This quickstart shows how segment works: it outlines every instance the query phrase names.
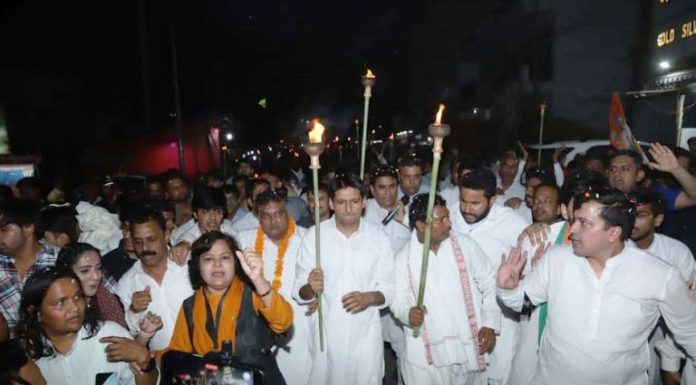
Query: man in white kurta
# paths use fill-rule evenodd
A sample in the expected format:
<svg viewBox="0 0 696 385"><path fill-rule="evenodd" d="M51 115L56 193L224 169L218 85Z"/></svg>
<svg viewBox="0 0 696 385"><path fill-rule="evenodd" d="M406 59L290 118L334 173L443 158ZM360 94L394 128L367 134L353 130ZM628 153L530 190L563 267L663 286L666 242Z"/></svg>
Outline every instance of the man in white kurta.
<svg viewBox="0 0 696 385"><path fill-rule="evenodd" d="M495 331L499 329L500 313L495 296L495 271L487 258L476 242L468 236L451 231L447 208L438 196L433 216L431 245L423 305L427 311L426 315L416 305L421 272L425 223L425 213L427 209L427 196L423 194L423 199L416 198L411 206L410 216L417 222L409 244L399 252L396 261L395 296L390 307L399 320L405 325L405 348L401 360L401 371L406 385L434 385L487 384L485 375L487 352L495 346ZM419 337L414 337L414 327L421 327Z"/></svg>
<svg viewBox="0 0 696 385"><path fill-rule="evenodd" d="M558 247L550 249L532 271L520 281L520 275L525 263L518 250L511 251L510 257L503 261L498 271L498 296L507 305L517 310L521 309L525 295L536 305L548 301L548 318L539 353L539 362L532 383L540 385L561 384L575 385L604 384L647 385L648 381L647 369L650 363L647 341L661 314L679 342L691 356L696 352L696 303L689 299L689 291L674 268L645 252L625 246L624 242L628 237L633 226L635 210L622 193L613 190L593 196L576 211L571 232L572 248Z"/></svg>
<svg viewBox="0 0 696 385"><path fill-rule="evenodd" d="M320 224L321 269L316 269L315 240L315 228L310 228L303 239L296 270L294 296L298 301L307 302L313 300L317 292L321 292L321 301L325 337L324 350L320 350L317 312L310 318L310 351L313 358L309 384L381 385L384 372L383 347L380 317L380 309L385 308L390 304L393 294L394 258L389 240L383 230L363 220L361 216L365 202L366 190L357 176L343 175L336 178L336 186L331 195L330 204L335 213L332 218Z"/></svg>
<svg viewBox="0 0 696 385"><path fill-rule="evenodd" d="M304 385L308 383L311 360L309 354L309 325L306 305L301 305L292 298L296 264L302 238L306 232L304 228L297 226L289 216L286 209L285 200L269 190L257 196L256 203L260 221L260 227L242 232L239 237L241 249L251 248L262 255L264 263L268 268L264 269L265 278L275 286L280 285L278 291L292 305L294 316L292 329L289 338L277 351L276 360L285 380L288 385Z"/></svg>
<svg viewBox="0 0 696 385"><path fill-rule="evenodd" d="M637 205L635 225L631 234L631 239L627 242L627 246L644 250L677 269L685 285L692 281L696 273L696 261L688 246L677 240L668 236L656 233L656 228L660 226L664 220L664 216L666 209L665 201L661 194L655 191L640 189L631 192L631 198ZM682 357L670 354L671 349L664 347L674 343L671 339L665 340L665 336L669 333L661 322L651 335L649 340L651 356L651 363L649 374L651 384L657 385L661 384L660 368L662 360L680 362ZM673 365L667 364L667 369L672 369ZM660 356L656 353L660 349ZM675 372L679 372L678 365Z"/></svg>
<svg viewBox="0 0 696 385"><path fill-rule="evenodd" d="M387 165L378 166L371 174L369 190L374 198L368 199L363 219L368 222L383 229L387 234L393 250L397 252L407 244L410 238L411 232L406 222L408 221L403 203L397 200L398 178L396 170L392 167ZM382 323L382 330L384 341L389 342L397 357L400 359L404 341L403 328L400 322L394 318L388 308L381 311Z"/></svg>
<svg viewBox="0 0 696 385"><path fill-rule="evenodd" d="M471 236L483 250L496 270L502 254L506 252L516 244L518 235L527 227L527 223L511 209L496 204L495 187L495 176L490 170L479 168L468 173L460 178L460 201L448 206L453 230ZM487 371L489 382L503 384L507 378L516 342L519 324L519 314L499 304L503 315L500 331L495 348L491 354L489 367Z"/></svg>
<svg viewBox="0 0 696 385"><path fill-rule="evenodd" d="M519 334L512 360L510 374L506 385L530 385L537 365L537 354L544 327L540 325L540 318L544 318L541 324L544 326L548 304L543 304L538 307L527 306L520 316ZM550 243L556 245L569 244L569 234L570 224L561 217L560 189L554 184L543 183L537 185L532 192L533 212L535 223L548 225L550 229L548 237ZM527 236L521 244L522 251L526 253L528 257L523 274L528 275L539 260L535 257L535 253L540 252L539 259L546 245L541 245L542 249L533 246Z"/></svg>

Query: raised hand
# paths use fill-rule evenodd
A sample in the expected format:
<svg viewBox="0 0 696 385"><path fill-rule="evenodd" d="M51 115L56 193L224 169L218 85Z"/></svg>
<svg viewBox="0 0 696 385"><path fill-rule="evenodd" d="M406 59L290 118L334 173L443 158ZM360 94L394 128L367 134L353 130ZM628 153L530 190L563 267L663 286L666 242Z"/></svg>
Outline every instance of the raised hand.
<svg viewBox="0 0 696 385"><path fill-rule="evenodd" d="M551 242L547 242L547 243L539 245L535 251L531 261L532 267L536 266L542 257L551 246Z"/></svg>
<svg viewBox="0 0 696 385"><path fill-rule="evenodd" d="M523 144L519 141L518 140L517 144L520 151L522 155L522 160L525 162L527 162L529 155L528 151L526 150Z"/></svg>
<svg viewBox="0 0 696 385"><path fill-rule="evenodd" d="M130 307L133 312L138 313L142 312L142 311L146 310L152 300L150 292L150 287L146 286L144 290L140 291L134 292L132 296L131 306Z"/></svg>
<svg viewBox="0 0 696 385"><path fill-rule="evenodd" d="M564 154L564 152L566 148L565 144L562 144L560 147L556 148L554 152L553 159L554 163L560 163L561 160Z"/></svg>
<svg viewBox="0 0 696 385"><path fill-rule="evenodd" d="M262 257L254 252L251 248L246 248L243 252L239 251L236 251L236 254L239 259L242 268L252 282L255 282L261 278L263 278L263 261Z"/></svg>
<svg viewBox="0 0 696 385"><path fill-rule="evenodd" d="M658 143L651 143L648 151L655 161L653 162L649 162L648 165L650 168L655 169L659 171L670 173L676 170L680 167L679 163L676 157L669 147L662 145Z"/></svg>
<svg viewBox="0 0 696 385"><path fill-rule="evenodd" d="M550 233L551 229L549 225L544 223L537 222L532 224L522 231L518 237L517 241L517 245L520 246L525 238L525 237L529 237L531 245L534 246L540 245L544 243L548 240L548 234Z"/></svg>
<svg viewBox="0 0 696 385"><path fill-rule="evenodd" d="M518 286L523 268L524 268L527 258L526 252L522 252L519 247L512 247L507 258L504 253L501 258L501 262L497 274L497 284L499 288L510 290L514 289Z"/></svg>
<svg viewBox="0 0 696 385"><path fill-rule="evenodd" d="M504 206L514 209L518 209L521 205L522 204L522 200L519 198L514 197L509 199L504 202Z"/></svg>

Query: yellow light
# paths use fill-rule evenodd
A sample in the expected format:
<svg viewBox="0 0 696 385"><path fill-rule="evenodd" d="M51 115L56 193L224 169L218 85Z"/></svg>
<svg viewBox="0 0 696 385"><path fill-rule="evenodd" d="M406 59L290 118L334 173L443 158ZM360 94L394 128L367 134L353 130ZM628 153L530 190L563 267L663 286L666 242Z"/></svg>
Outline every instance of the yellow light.
<svg viewBox="0 0 696 385"><path fill-rule="evenodd" d="M318 119L313 119L312 122L312 128L309 132L309 142L312 143L321 143L322 141L322 136L325 130L325 127L320 123Z"/></svg>
<svg viewBox="0 0 696 385"><path fill-rule="evenodd" d="M440 125L441 123L442 115L445 109L445 105L444 104L440 104L439 107L439 109L436 115L435 125Z"/></svg>

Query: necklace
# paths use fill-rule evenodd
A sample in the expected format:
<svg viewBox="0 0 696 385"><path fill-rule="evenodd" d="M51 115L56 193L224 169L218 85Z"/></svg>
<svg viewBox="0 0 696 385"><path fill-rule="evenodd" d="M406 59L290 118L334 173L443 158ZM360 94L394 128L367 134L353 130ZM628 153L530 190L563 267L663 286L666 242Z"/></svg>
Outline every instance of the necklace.
<svg viewBox="0 0 696 385"><path fill-rule="evenodd" d="M288 228L278 246L278 253L275 266L274 277L272 282L272 286L276 291L282 286L282 277L284 262L284 257L289 245L290 238L295 231L295 223L293 219L288 219ZM264 239L265 235L261 226L258 226L255 242L255 250L256 254L261 255L263 254L264 244Z"/></svg>

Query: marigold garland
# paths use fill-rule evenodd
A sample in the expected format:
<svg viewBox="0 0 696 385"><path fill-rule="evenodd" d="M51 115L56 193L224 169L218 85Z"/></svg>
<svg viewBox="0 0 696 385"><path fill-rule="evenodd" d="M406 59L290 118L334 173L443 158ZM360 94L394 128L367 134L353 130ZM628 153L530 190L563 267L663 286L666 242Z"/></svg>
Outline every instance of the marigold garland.
<svg viewBox="0 0 696 385"><path fill-rule="evenodd" d="M284 262L284 256L289 245L290 238L295 231L295 223L293 219L288 219L288 228L278 247L278 252L272 285L272 286L276 291L282 286L282 277ZM259 255L263 255L264 243L264 233L262 227L258 226L255 242L255 252Z"/></svg>

